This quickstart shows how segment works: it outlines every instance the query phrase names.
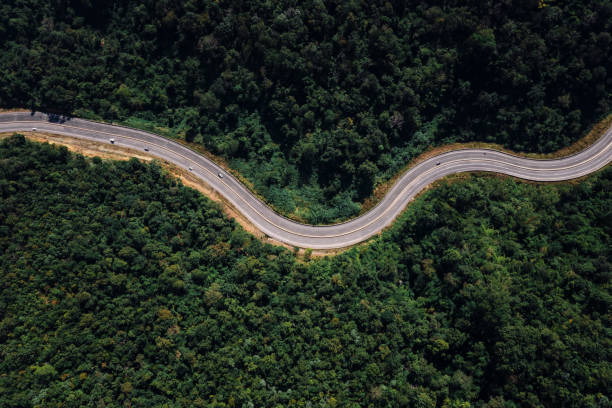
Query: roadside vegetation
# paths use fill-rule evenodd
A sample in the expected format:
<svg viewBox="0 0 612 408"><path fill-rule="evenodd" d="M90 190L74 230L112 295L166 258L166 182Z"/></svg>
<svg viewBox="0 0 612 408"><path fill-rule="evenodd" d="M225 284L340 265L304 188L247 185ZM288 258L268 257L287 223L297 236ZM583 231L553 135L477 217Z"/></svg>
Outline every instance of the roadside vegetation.
<svg viewBox="0 0 612 408"><path fill-rule="evenodd" d="M609 405L611 293L612 169L608 168L578 184L533 185L497 177L467 176L424 193L381 237L332 258L298 259L288 250L261 243L224 215L216 204L167 175L159 166L134 160L120 162L85 158L58 147L29 142L17 134L0 142L0 407L162 406L269 407L278 406L371 407L604 407Z"/></svg>
<svg viewBox="0 0 612 408"><path fill-rule="evenodd" d="M611 110L612 9L608 1L531 0L503 2L463 1L274 1L199 0L176 2L162 0L92 1L5 1L0 4L0 108L24 107L63 112L143 127L199 144L222 158L249 181L253 188L281 212L312 223L327 223L355 216L375 186L393 177L403 166L427 148L455 142L494 142L512 150L547 153L569 145Z"/></svg>

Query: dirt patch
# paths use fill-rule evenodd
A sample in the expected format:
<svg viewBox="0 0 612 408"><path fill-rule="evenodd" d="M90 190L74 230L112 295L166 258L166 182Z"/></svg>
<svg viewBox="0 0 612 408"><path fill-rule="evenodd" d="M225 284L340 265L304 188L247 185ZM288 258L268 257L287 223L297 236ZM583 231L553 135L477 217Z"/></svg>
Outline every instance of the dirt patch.
<svg viewBox="0 0 612 408"><path fill-rule="evenodd" d="M119 160L128 160L133 157L141 160L148 161L154 160L155 157L143 154L135 150L74 138L65 136L39 132L18 132L30 140L42 143L49 143L67 147L71 151L87 156L96 156L104 159ZM10 136L14 133L1 133L0 138L5 138Z"/></svg>
<svg viewBox="0 0 612 408"><path fill-rule="evenodd" d="M32 111L28 110L21 108L16 108L6 109L0 108L0 113L15 112L30 112Z"/></svg>

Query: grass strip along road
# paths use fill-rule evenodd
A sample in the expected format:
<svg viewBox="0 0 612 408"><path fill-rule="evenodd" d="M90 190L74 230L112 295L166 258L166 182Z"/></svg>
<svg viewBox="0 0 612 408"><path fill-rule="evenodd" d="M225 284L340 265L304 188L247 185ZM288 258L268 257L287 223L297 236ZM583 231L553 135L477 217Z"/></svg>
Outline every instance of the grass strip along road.
<svg viewBox="0 0 612 408"><path fill-rule="evenodd" d="M577 154L553 160L529 159L489 149L460 149L440 154L423 161L403 174L376 206L363 215L343 223L319 226L302 224L279 215L259 199L239 181L209 159L181 144L152 133L125 127L36 112L11 112L0 114L0 132L26 132L34 130L105 143L112 143L116 146L143 151L193 173L221 194L257 228L273 239L296 247L318 249L334 249L347 247L363 241L380 232L392 222L418 193L433 182L451 174L474 171L499 173L523 179L541 182L562 181L581 177L603 168L612 160L612 127L590 146Z"/></svg>

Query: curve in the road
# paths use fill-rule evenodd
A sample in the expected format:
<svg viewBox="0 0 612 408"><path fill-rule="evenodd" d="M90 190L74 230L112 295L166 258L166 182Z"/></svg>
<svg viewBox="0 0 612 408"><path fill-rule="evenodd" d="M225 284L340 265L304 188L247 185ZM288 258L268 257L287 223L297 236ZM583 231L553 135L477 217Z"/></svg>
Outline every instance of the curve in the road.
<svg viewBox="0 0 612 408"><path fill-rule="evenodd" d="M41 113L14 112L0 114L0 132L23 132L35 130L105 143L109 143L112 138L115 145L136 150L148 149L148 153L189 171L207 183L222 195L256 227L270 237L287 244L304 248L321 249L343 248L363 241L376 234L393 222L410 200L429 184L448 175L462 172L477 171L495 172L533 181L560 181L581 177L605 167L612 159L612 126L592 145L577 154L553 160L535 160L487 149L463 149L447 152L428 159L411 168L397 181L379 203L366 214L344 223L320 226L302 224L281 216L256 197L239 181L209 159L176 142L148 132L125 127Z"/></svg>

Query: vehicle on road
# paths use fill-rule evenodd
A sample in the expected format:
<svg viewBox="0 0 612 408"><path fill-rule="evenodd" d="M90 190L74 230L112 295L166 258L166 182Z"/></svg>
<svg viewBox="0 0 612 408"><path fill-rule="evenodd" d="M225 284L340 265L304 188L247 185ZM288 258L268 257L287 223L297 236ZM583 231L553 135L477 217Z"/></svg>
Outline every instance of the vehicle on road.
<svg viewBox="0 0 612 408"><path fill-rule="evenodd" d="M146 146L144 149L145 152L148 152L149 150L148 146L147 148Z"/></svg>
<svg viewBox="0 0 612 408"><path fill-rule="evenodd" d="M201 168L197 176L205 181L213 181L214 172L204 172L206 168L217 168L217 175L223 183L215 185L220 195L235 203L238 211L246 216L260 229L273 239L299 248L330 249L352 246L367 239L390 225L412 199L428 185L450 173L477 171L492 171L528 180L546 182L566 180L583 176L598 170L612 162L612 127L608 129L598 140L584 150L573 155L551 160L538 160L483 149L458 149L451 155L431 158L426 167L416 166L402 175L394 185L403 187L392 200L381 200L381 205L376 206L365 215L341 224L325 226L304 225L282 217L257 199L247 188L233 180L231 184L224 181L225 172L204 156L197 159L191 159L193 152L185 147L152 134L141 135L124 129L78 119L72 119L73 128L69 130L53 123L44 123L44 131L78 138L89 139L92 132L102 132L112 144L116 141L107 136L115 134L122 139L121 147L143 149L150 144L161 147L150 140L157 140L169 147L161 149L156 146L154 154L166 162L185 168L184 163L199 161ZM30 113L0 114L0 129L27 131L38 124L29 118ZM188 171L195 172L192 164L187 164ZM442 160L446 161L445 169L440 169ZM434 170L429 166L434 162Z"/></svg>
<svg viewBox="0 0 612 408"><path fill-rule="evenodd" d="M33 126L32 131L36 131L38 129L34 127Z"/></svg>
<svg viewBox="0 0 612 408"><path fill-rule="evenodd" d="M110 141L111 144L114 144L115 143L115 139L113 138L111 138Z"/></svg>

